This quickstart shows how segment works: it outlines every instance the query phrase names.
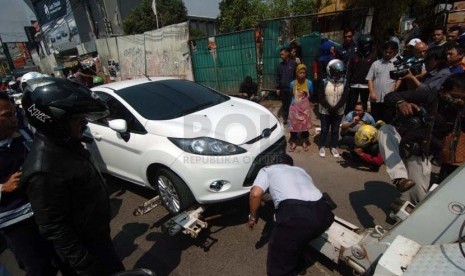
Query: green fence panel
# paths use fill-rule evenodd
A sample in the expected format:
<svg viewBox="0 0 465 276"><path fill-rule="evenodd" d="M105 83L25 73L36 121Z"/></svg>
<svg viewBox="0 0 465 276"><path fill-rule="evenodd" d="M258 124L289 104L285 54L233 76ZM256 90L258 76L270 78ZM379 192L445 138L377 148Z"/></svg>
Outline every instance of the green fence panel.
<svg viewBox="0 0 465 276"><path fill-rule="evenodd" d="M191 41L191 52L194 76L196 82L206 85L226 94L235 94L239 92L239 87L245 76L250 75L257 83L257 76L256 67L257 57L253 30L249 30L240 32L216 36L211 38L204 38Z"/></svg>
<svg viewBox="0 0 465 276"><path fill-rule="evenodd" d="M269 21L265 22L263 32L263 54L262 87L266 89L274 89L275 87L276 67L281 61L279 50L285 40L280 34L280 30L282 29L282 25L284 21L277 21Z"/></svg>
<svg viewBox="0 0 465 276"><path fill-rule="evenodd" d="M292 17L267 20L260 23L263 38L261 63L262 69L262 90L275 90L276 67L281 61L279 49L293 40L297 41L301 45L303 62L307 67L307 78L313 81L313 62L319 51L320 44L323 37L328 38L334 42L342 40L342 29L350 27L357 32L363 30L368 12L368 9L361 8L326 14L317 14L296 16Z"/></svg>

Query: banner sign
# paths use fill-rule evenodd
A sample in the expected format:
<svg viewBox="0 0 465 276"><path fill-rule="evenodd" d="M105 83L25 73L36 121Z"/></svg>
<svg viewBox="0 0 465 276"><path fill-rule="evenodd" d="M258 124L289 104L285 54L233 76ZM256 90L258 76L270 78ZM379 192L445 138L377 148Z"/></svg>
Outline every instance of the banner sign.
<svg viewBox="0 0 465 276"><path fill-rule="evenodd" d="M35 9L37 13L38 19L41 24L46 24L54 20L61 18L66 15L66 0L44 0L37 2L35 5Z"/></svg>

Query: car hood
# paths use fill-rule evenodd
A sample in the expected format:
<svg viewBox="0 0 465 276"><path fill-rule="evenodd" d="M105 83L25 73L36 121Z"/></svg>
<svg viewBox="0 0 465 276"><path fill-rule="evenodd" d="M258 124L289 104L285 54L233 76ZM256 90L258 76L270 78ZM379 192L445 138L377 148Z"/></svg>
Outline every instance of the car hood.
<svg viewBox="0 0 465 276"><path fill-rule="evenodd" d="M146 128L148 132L153 134L167 137L182 138L209 137L217 139L238 145L245 143L261 135L265 129L272 129L278 122L277 118L267 109L260 105L250 101L232 97L231 99L225 102L191 114L178 118L170 120L156 121L151 120L147 121Z"/></svg>

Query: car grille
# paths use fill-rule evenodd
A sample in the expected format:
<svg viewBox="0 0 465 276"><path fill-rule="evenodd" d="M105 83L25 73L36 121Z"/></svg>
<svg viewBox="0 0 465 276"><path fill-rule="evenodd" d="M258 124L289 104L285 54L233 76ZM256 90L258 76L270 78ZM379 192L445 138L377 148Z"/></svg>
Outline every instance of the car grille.
<svg viewBox="0 0 465 276"><path fill-rule="evenodd" d="M252 186L253 182L258 174L259 170L266 166L277 163L277 157L285 152L286 146L286 140L284 136L260 154L255 158L253 163L249 170L249 171L243 184L244 187L248 187Z"/></svg>
<svg viewBox="0 0 465 276"><path fill-rule="evenodd" d="M277 124L275 124L272 128L268 129L269 133L268 131L268 136L264 136L264 133L263 133L247 142L244 144L253 144L262 139L267 138L268 138L277 127Z"/></svg>

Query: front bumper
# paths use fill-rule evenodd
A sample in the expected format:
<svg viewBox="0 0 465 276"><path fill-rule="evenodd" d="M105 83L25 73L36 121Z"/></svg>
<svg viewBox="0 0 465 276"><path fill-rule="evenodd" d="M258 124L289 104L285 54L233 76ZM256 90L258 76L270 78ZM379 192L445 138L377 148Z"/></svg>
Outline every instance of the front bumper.
<svg viewBox="0 0 465 276"><path fill-rule="evenodd" d="M275 163L277 154L285 153L286 137L276 135L272 144L268 147L260 152L260 146L252 147L244 154L228 156L201 156L188 153L184 153L172 164L171 169L179 175L188 186L199 203L211 203L225 201L235 198L248 193L253 182L260 169L268 165ZM221 180L227 182L220 191L213 191L210 187L211 182Z"/></svg>

